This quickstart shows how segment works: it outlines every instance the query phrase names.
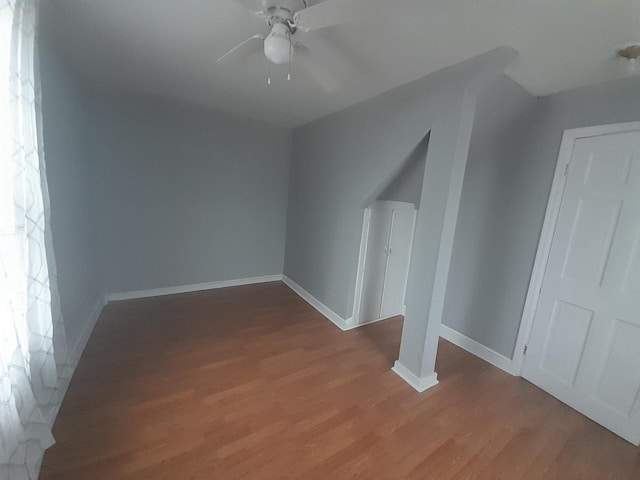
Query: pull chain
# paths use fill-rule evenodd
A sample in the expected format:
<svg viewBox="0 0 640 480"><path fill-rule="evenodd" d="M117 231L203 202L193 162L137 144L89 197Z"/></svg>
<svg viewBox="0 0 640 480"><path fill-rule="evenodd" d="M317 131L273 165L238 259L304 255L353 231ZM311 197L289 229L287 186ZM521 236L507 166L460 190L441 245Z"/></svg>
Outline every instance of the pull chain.
<svg viewBox="0 0 640 480"><path fill-rule="evenodd" d="M267 84L270 85L271 85L271 63L268 59L267 61L268 63L268 77Z"/></svg>
<svg viewBox="0 0 640 480"><path fill-rule="evenodd" d="M292 42L291 34L289 31L289 54L288 71L287 80L291 80L291 66L293 49Z"/></svg>

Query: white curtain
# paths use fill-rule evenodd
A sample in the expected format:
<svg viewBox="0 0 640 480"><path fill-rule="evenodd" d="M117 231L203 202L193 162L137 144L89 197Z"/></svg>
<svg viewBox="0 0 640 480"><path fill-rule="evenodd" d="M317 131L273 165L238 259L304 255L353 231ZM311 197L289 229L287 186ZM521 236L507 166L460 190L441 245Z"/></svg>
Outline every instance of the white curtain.
<svg viewBox="0 0 640 480"><path fill-rule="evenodd" d="M51 425L61 401L65 382L62 378L67 369L61 360L67 358L64 334L55 282L55 266L52 255L48 214L48 194L41 147L40 122L40 95L37 77L35 46L37 0L0 0L0 479L37 479L44 450L53 444Z"/></svg>

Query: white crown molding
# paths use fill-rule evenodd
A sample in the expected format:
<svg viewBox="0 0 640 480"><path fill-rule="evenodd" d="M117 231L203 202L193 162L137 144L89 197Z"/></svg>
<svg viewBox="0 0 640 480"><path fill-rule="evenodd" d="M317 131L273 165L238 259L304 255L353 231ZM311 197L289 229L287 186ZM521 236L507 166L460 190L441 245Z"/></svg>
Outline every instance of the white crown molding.
<svg viewBox="0 0 640 480"><path fill-rule="evenodd" d="M106 295L108 302L135 299L176 294L193 292L238 286L279 281L284 278L280 273L276 275L262 276L221 281L200 283L171 287L167 287L144 290L112 293Z"/></svg>
<svg viewBox="0 0 640 480"><path fill-rule="evenodd" d="M515 375L513 361L507 357L495 351L457 331L441 323L441 337L457 346L478 357L484 360L498 368L512 375Z"/></svg>
<svg viewBox="0 0 640 480"><path fill-rule="evenodd" d="M421 393L438 384L437 373L434 372L424 377L418 377L397 360L391 370L393 371L417 391Z"/></svg>

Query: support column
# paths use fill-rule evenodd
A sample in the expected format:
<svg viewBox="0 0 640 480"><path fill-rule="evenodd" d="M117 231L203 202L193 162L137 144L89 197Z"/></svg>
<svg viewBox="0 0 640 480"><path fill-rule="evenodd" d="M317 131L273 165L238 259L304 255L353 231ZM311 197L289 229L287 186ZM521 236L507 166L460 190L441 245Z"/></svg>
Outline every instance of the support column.
<svg viewBox="0 0 640 480"><path fill-rule="evenodd" d="M433 127L426 159L420 206L418 213L407 290L406 311L399 357L392 369L420 393L438 383L435 363L455 231L474 118L477 93L504 70L515 59L517 52L507 47L500 47L483 55L486 59L484 66L471 80L464 90L448 99L447 107Z"/></svg>

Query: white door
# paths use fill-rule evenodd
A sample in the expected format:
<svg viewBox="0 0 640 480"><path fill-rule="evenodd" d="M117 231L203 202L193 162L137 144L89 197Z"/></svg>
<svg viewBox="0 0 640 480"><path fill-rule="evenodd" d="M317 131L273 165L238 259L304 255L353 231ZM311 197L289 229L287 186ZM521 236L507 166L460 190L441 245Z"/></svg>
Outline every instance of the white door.
<svg viewBox="0 0 640 480"><path fill-rule="evenodd" d="M391 232L387 254L387 265L384 284L380 317L385 318L403 313L412 242L415 222L415 209L393 209Z"/></svg>
<svg viewBox="0 0 640 480"><path fill-rule="evenodd" d="M365 271L363 283L362 298L359 323L371 322L380 318L380 314L387 262L387 254L390 235L393 210L386 208L372 208L371 213L365 262Z"/></svg>
<svg viewBox="0 0 640 480"><path fill-rule="evenodd" d="M523 367L523 376L561 400L634 444L640 443L640 131L630 131L574 139L561 203Z"/></svg>

